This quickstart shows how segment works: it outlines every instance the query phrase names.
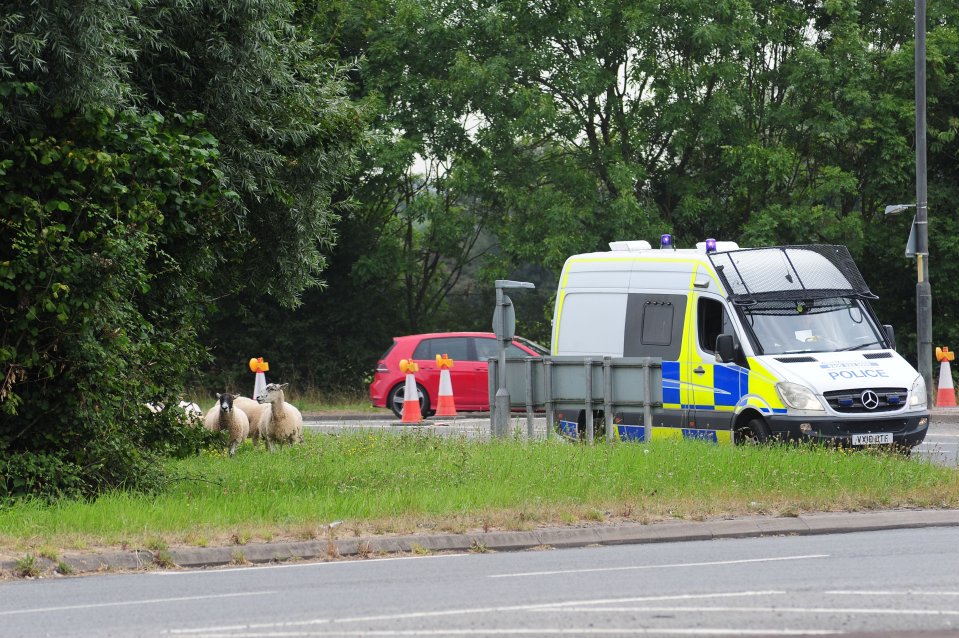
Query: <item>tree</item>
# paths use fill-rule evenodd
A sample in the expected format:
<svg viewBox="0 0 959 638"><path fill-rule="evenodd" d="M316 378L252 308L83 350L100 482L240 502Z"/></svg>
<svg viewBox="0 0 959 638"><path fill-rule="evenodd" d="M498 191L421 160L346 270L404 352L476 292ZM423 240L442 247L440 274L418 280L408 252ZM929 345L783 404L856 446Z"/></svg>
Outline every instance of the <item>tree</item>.
<svg viewBox="0 0 959 638"><path fill-rule="evenodd" d="M364 115L345 93L344 70L294 25L291 1L133 0L107 4L90 0L66 3L51 1L5 4L0 29L0 160L4 205L0 249L3 381L0 387L0 450L5 451L0 494L93 493L112 486L151 487L158 478L154 453L195 451L200 439L183 437L170 409L156 418L145 415L145 400L176 404L186 379L205 363L209 354L199 338L218 297L247 287L273 295L274 302L294 306L303 290L317 285L334 235L335 197L363 139Z"/></svg>
<svg viewBox="0 0 959 638"><path fill-rule="evenodd" d="M0 355L5 373L0 388L0 447L2 462L0 497L22 494L69 495L94 493L111 486L153 488L159 478L154 453L191 451L203 441L200 432L188 433L170 410L156 418L143 406L146 401L169 400L170 391L203 353L190 326L202 307L198 290L173 276L200 278L212 260L202 244L215 241L222 225L214 223L199 234L187 220L199 214L208 216L218 210L217 202L229 194L215 165L217 152L214 140L196 128L196 117L169 121L156 114L94 110L52 117L41 132L17 135L0 146L0 186L3 223L0 246L0 312L3 327ZM197 252L193 260L174 260L163 250L160 239L194 241ZM3 107L34 89L31 85L0 84Z"/></svg>

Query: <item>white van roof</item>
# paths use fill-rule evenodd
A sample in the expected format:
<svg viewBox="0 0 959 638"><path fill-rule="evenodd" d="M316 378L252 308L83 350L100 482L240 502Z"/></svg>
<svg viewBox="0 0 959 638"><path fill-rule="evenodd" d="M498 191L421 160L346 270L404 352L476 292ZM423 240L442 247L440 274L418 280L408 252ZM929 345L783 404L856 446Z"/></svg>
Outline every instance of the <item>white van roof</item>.
<svg viewBox="0 0 959 638"><path fill-rule="evenodd" d="M610 250L618 252L623 251L631 252L636 251L653 250L649 241L642 240L609 241ZM731 241L715 241L715 250L720 251L739 250L738 243ZM696 250L700 252L706 252L706 241L696 243ZM673 248L666 248L662 250L670 250Z"/></svg>

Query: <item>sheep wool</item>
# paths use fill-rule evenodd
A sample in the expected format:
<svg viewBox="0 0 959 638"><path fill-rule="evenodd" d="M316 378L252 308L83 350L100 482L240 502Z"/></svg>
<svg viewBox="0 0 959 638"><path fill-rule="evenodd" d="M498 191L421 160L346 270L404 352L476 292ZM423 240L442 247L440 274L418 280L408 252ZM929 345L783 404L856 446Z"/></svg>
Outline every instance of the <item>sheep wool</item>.
<svg viewBox="0 0 959 638"><path fill-rule="evenodd" d="M216 432L225 430L229 432L229 455L234 457L237 447L247 438L249 431L249 420L245 412L241 409L234 409L234 395L227 393L217 394L217 403L207 413L204 420L204 428Z"/></svg>
<svg viewBox="0 0 959 638"><path fill-rule="evenodd" d="M254 446L256 446L261 438L259 424L261 414L265 411L268 406L264 404L259 403L253 399L242 396L236 396L234 399L234 407L238 407L247 415L249 423L249 438L251 438Z"/></svg>
<svg viewBox="0 0 959 638"><path fill-rule="evenodd" d="M278 384L272 383L267 385L263 393L257 396L257 401L261 403L270 403L270 409L262 412L259 422L259 433L264 439L268 448L271 452L275 451L274 444L290 444L303 442L303 426L302 415L298 409L285 401L283 389L289 384Z"/></svg>

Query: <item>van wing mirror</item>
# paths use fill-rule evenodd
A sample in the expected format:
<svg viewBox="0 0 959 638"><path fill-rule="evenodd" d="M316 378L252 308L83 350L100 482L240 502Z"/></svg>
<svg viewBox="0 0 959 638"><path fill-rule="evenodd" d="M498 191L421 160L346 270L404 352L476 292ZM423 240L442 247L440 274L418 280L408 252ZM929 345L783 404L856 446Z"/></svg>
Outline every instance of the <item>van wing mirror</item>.
<svg viewBox="0 0 959 638"><path fill-rule="evenodd" d="M716 347L715 349L717 360L723 363L735 362L736 357L736 348L734 338L732 334L719 334L716 339Z"/></svg>
<svg viewBox="0 0 959 638"><path fill-rule="evenodd" d="M882 326L883 327L887 342L892 350L896 350L896 344L893 326L887 324Z"/></svg>

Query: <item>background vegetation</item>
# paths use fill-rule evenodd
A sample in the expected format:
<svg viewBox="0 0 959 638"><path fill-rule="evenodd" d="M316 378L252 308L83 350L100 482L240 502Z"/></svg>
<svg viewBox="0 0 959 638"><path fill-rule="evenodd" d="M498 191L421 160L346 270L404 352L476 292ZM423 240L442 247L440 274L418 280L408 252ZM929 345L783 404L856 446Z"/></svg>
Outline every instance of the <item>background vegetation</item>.
<svg viewBox="0 0 959 638"><path fill-rule="evenodd" d="M187 387L249 390L248 358L261 355L271 364L270 378L304 389L359 390L394 335L430 330L489 329L494 277L534 280L537 290L516 297L521 334L546 343L557 273L569 254L604 248L607 241L674 234L681 246L713 236L746 245L831 242L848 244L877 295L879 317L895 325L903 354L915 352L915 263L902 257L909 217L883 218L884 205L914 201L913 3L906 0L601 0L549 2L425 0L99 0L4 2L0 9L0 494L94 494L111 485L148 489L159 484L155 455L192 453L205 442L184 438L171 409L154 416L141 407L146 400L174 404ZM959 230L953 211L959 203L959 5L930 3L928 35L930 270L933 288L935 345L955 345Z"/></svg>

